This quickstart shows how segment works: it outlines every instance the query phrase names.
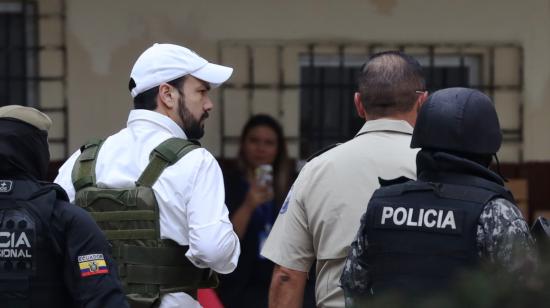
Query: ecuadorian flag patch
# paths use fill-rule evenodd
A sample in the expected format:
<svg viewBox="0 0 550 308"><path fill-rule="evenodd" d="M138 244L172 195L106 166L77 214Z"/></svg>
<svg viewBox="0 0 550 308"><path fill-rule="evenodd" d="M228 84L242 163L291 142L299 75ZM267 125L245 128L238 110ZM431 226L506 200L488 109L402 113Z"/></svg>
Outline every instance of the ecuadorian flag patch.
<svg viewBox="0 0 550 308"><path fill-rule="evenodd" d="M90 254L88 255L78 256L78 260L81 277L86 277L94 275L105 274L109 273L108 267L103 255L104 254Z"/></svg>

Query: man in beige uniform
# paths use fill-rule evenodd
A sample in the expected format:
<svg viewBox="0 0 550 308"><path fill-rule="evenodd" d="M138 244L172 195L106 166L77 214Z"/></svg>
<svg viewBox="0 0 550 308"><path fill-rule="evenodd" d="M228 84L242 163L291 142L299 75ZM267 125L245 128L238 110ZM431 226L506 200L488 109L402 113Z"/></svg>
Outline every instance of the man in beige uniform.
<svg viewBox="0 0 550 308"><path fill-rule="evenodd" d="M359 92L355 94L354 101L358 113L366 122L355 138L312 159L302 170L287 197L262 251L262 255L276 263L271 283L269 299L270 307L301 307L308 271L316 259L316 302L319 307L344 307L344 294L338 283L349 247L359 227L360 219L374 190L380 186L379 179L392 179L402 177L414 179L416 175L415 161L417 150L410 149L411 136L416 119L417 112L427 96L421 67L416 60L400 52L385 52L373 55L361 70L359 78Z"/></svg>

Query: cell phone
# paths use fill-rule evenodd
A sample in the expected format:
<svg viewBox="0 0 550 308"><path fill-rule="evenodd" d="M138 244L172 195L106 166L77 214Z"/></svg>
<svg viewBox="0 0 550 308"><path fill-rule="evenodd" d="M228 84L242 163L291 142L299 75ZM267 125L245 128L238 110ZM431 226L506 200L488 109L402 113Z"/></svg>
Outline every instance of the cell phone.
<svg viewBox="0 0 550 308"><path fill-rule="evenodd" d="M262 186L266 186L267 185L273 181L273 174L272 176L273 169L271 165L267 164L263 164L263 165L258 166L255 171L256 179L258 184Z"/></svg>

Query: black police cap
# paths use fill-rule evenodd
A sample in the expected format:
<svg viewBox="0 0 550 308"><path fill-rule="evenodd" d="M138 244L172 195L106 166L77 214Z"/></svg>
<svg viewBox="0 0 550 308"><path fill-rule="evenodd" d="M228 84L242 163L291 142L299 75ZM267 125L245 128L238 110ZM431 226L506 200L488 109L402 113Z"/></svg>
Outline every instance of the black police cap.
<svg viewBox="0 0 550 308"><path fill-rule="evenodd" d="M411 148L426 148L476 154L494 154L499 150L502 140L502 136L497 114L493 103L489 97L477 90L457 87L440 90L433 93L424 104L419 113L412 137Z"/></svg>

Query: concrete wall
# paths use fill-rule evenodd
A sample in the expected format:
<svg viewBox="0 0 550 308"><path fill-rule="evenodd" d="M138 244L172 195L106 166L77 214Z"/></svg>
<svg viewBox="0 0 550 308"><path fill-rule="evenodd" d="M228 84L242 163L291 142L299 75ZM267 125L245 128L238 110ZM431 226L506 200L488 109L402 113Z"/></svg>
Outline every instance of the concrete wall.
<svg viewBox="0 0 550 308"><path fill-rule="evenodd" d="M69 147L71 152L88 138L108 135L124 126L132 102L127 87L131 66L139 54L154 42L172 42L189 46L207 59L216 60L217 42L221 40L316 40L321 41L342 40L414 43L461 42L483 43L490 42L511 42L521 44L524 49L524 129L524 157L526 161L550 160L550 122L548 118L550 109L550 0L461 0L358 0L336 1L325 0L261 1L255 0L217 1L187 1L165 0L160 1L128 0L109 1L67 0L67 26L69 121L70 134ZM207 125L207 131L203 144L215 154L219 153L219 113L214 111ZM294 117L287 121L296 121Z"/></svg>

